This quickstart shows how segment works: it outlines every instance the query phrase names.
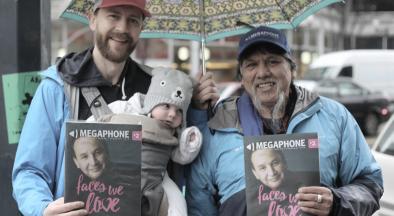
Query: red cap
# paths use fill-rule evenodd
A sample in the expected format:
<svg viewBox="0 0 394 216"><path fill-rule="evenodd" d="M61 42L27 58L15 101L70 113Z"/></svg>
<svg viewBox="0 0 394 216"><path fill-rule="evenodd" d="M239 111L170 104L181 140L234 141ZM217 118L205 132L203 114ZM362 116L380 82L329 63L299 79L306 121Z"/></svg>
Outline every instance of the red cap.
<svg viewBox="0 0 394 216"><path fill-rule="evenodd" d="M151 15L149 11L145 9L146 1L144 0L96 0L96 2L94 6L94 11L95 11L99 8L105 8L109 7L120 6L124 5L133 6L141 10L141 11L145 17L151 17Z"/></svg>

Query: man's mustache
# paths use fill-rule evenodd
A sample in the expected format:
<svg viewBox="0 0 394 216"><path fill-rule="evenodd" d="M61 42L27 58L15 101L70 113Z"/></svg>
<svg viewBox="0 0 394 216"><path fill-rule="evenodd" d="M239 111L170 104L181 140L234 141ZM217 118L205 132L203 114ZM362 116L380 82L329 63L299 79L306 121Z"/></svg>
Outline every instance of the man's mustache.
<svg viewBox="0 0 394 216"><path fill-rule="evenodd" d="M115 38L123 41L123 40L129 43L133 43L133 38L126 33L120 33L114 32L110 32L109 35L110 38Z"/></svg>

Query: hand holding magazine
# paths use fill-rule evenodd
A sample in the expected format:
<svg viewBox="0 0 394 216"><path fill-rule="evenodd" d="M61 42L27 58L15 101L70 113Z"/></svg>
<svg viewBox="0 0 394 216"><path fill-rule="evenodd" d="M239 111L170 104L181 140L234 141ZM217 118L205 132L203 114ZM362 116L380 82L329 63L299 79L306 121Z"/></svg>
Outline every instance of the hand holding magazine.
<svg viewBox="0 0 394 216"><path fill-rule="evenodd" d="M298 201L295 196L299 188L305 186L320 186L319 163L319 144L317 134L282 134L280 135L265 135L261 137L245 137L244 140L246 188L247 206L247 216L253 216L262 215L275 216L288 215L295 216L308 215L301 211L297 203Z"/></svg>

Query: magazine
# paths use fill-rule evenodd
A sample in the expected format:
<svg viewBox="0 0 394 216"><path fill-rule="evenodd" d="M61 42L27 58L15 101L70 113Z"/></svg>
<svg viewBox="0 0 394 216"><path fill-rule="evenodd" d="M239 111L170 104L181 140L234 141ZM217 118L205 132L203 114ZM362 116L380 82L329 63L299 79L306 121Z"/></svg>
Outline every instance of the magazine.
<svg viewBox="0 0 394 216"><path fill-rule="evenodd" d="M247 216L254 216L260 215L275 216L289 215L293 216L310 215L303 212L297 205L297 200L295 197L299 187L308 186L320 186L319 161L319 141L316 133L306 133L304 134L294 134L266 135L259 137L244 137L244 144L245 168L247 209Z"/></svg>
<svg viewBox="0 0 394 216"><path fill-rule="evenodd" d="M65 202L82 201L85 203L85 208L90 215L100 216L109 215L141 215L141 141L142 137L141 130L141 125L136 125L105 123L90 123L78 121L66 122L67 135L66 139L65 162Z"/></svg>

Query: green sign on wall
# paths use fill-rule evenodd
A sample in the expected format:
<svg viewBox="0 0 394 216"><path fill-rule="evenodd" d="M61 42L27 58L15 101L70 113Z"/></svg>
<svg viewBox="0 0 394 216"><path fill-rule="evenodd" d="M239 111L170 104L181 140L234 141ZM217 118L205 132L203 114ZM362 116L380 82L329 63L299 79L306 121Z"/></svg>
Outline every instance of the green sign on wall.
<svg viewBox="0 0 394 216"><path fill-rule="evenodd" d="M18 143L22 127L30 104L33 97L36 89L41 80L40 75L36 72L26 72L24 73L20 73L6 74L2 76L3 83L4 101L5 107L7 128L8 140L9 144L16 144Z"/></svg>

